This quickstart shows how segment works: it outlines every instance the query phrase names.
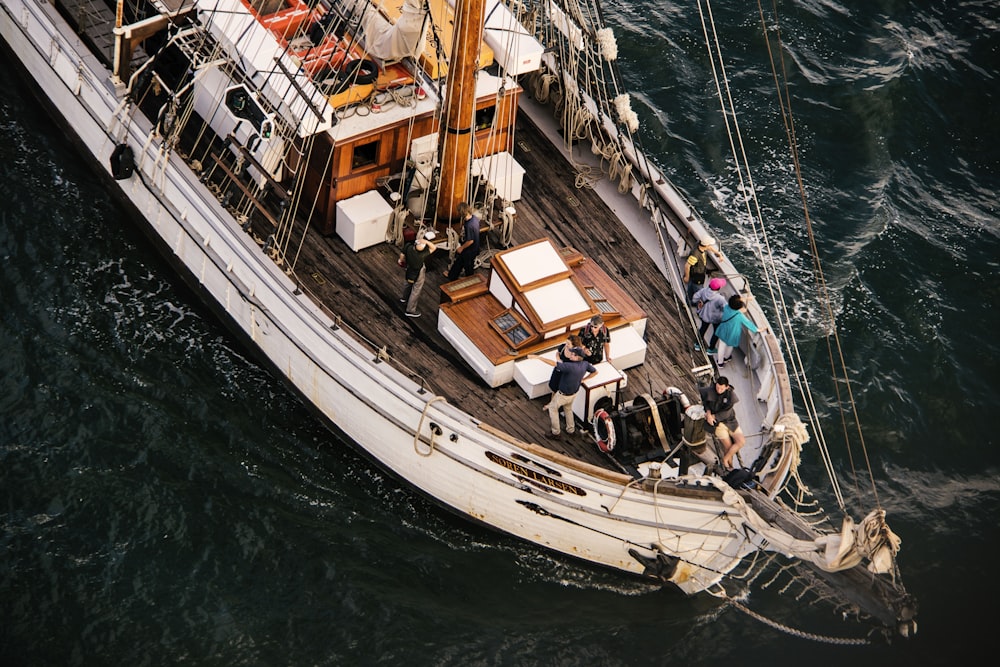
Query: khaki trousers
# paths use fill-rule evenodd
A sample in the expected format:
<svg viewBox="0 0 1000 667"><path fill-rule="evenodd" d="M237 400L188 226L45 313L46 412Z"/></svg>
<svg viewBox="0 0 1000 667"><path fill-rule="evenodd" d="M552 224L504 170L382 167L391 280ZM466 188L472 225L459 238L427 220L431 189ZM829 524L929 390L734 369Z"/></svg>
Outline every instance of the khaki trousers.
<svg viewBox="0 0 1000 667"><path fill-rule="evenodd" d="M560 434L559 409L563 409L567 433L571 434L575 432L575 424L572 406L576 394L567 395L557 391L553 394L548 406L548 410L550 418L551 431L554 436Z"/></svg>

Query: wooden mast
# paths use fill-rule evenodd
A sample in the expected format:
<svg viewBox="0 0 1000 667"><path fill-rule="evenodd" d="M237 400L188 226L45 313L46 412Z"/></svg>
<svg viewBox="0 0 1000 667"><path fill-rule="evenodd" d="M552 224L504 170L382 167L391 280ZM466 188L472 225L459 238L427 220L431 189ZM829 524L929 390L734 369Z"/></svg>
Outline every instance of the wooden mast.
<svg viewBox="0 0 1000 667"><path fill-rule="evenodd" d="M485 0L457 0L455 7L456 18L451 57L449 65L441 143L441 176L437 199L437 209L439 217L452 221L458 217L458 204L465 200L468 186L473 135L476 94L476 80L483 27Z"/></svg>

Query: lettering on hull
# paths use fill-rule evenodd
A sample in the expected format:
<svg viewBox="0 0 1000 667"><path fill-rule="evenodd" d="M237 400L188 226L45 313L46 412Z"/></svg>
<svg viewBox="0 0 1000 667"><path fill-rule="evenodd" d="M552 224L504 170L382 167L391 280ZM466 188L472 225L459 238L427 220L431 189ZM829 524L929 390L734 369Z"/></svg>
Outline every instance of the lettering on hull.
<svg viewBox="0 0 1000 667"><path fill-rule="evenodd" d="M486 452L486 456L494 463L507 469L519 476L552 488L552 489L581 496L585 496L586 492L580 488L536 471L526 467L516 462L503 457L491 452Z"/></svg>

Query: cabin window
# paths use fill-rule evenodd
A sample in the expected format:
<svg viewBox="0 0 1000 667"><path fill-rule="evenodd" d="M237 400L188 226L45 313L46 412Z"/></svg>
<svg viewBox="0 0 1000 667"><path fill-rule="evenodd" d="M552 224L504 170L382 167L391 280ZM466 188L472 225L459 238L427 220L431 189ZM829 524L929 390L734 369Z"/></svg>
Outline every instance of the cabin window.
<svg viewBox="0 0 1000 667"><path fill-rule="evenodd" d="M608 316L611 315L618 315L619 311L612 305L599 289L593 286L585 286L586 295L591 299L602 315Z"/></svg>
<svg viewBox="0 0 1000 667"><path fill-rule="evenodd" d="M492 128L496 114L496 106L494 105L476 111L475 118L475 126L476 130L482 130Z"/></svg>
<svg viewBox="0 0 1000 667"><path fill-rule="evenodd" d="M490 322L492 328L498 332L510 345L515 350L533 341L537 336L530 326L519 313L511 309L507 309L493 318Z"/></svg>
<svg viewBox="0 0 1000 667"><path fill-rule="evenodd" d="M376 165L378 156L380 142L377 140L366 144L355 145L353 149L352 165L352 169L356 169Z"/></svg>

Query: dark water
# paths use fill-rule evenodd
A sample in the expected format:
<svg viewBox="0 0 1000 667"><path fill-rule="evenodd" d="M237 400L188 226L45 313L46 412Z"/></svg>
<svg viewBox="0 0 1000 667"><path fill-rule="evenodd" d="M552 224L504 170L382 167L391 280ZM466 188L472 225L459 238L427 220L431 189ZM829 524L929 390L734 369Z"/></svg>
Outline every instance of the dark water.
<svg viewBox="0 0 1000 667"><path fill-rule="evenodd" d="M162 263L13 73L7 55L0 60L0 476L2 535L0 546L0 660L3 664L436 665L528 665L801 664L954 664L992 648L1000 502L997 383L1000 139L993 120L999 95L1000 13L996 2L810 2L781 3L781 28L810 211L882 504L901 539L904 581L921 602L920 633L914 640L856 648L822 644L779 633L707 597L689 598L574 564L454 519L399 486L323 429L281 383L259 368L187 291L170 279ZM645 2L608 5L647 149L716 227L727 251L750 271L750 235L722 218L737 215L736 185L705 59L696 3ZM800 346L822 405L832 398L818 301L802 282L810 278L809 246L753 5L712 7L729 60L729 72L773 246L801 327ZM826 424L835 462L846 473L850 460L832 412ZM763 594L751 605L791 623L782 607ZM824 634L851 636L854 626L829 618ZM805 473L819 483L817 457L807 451Z"/></svg>

